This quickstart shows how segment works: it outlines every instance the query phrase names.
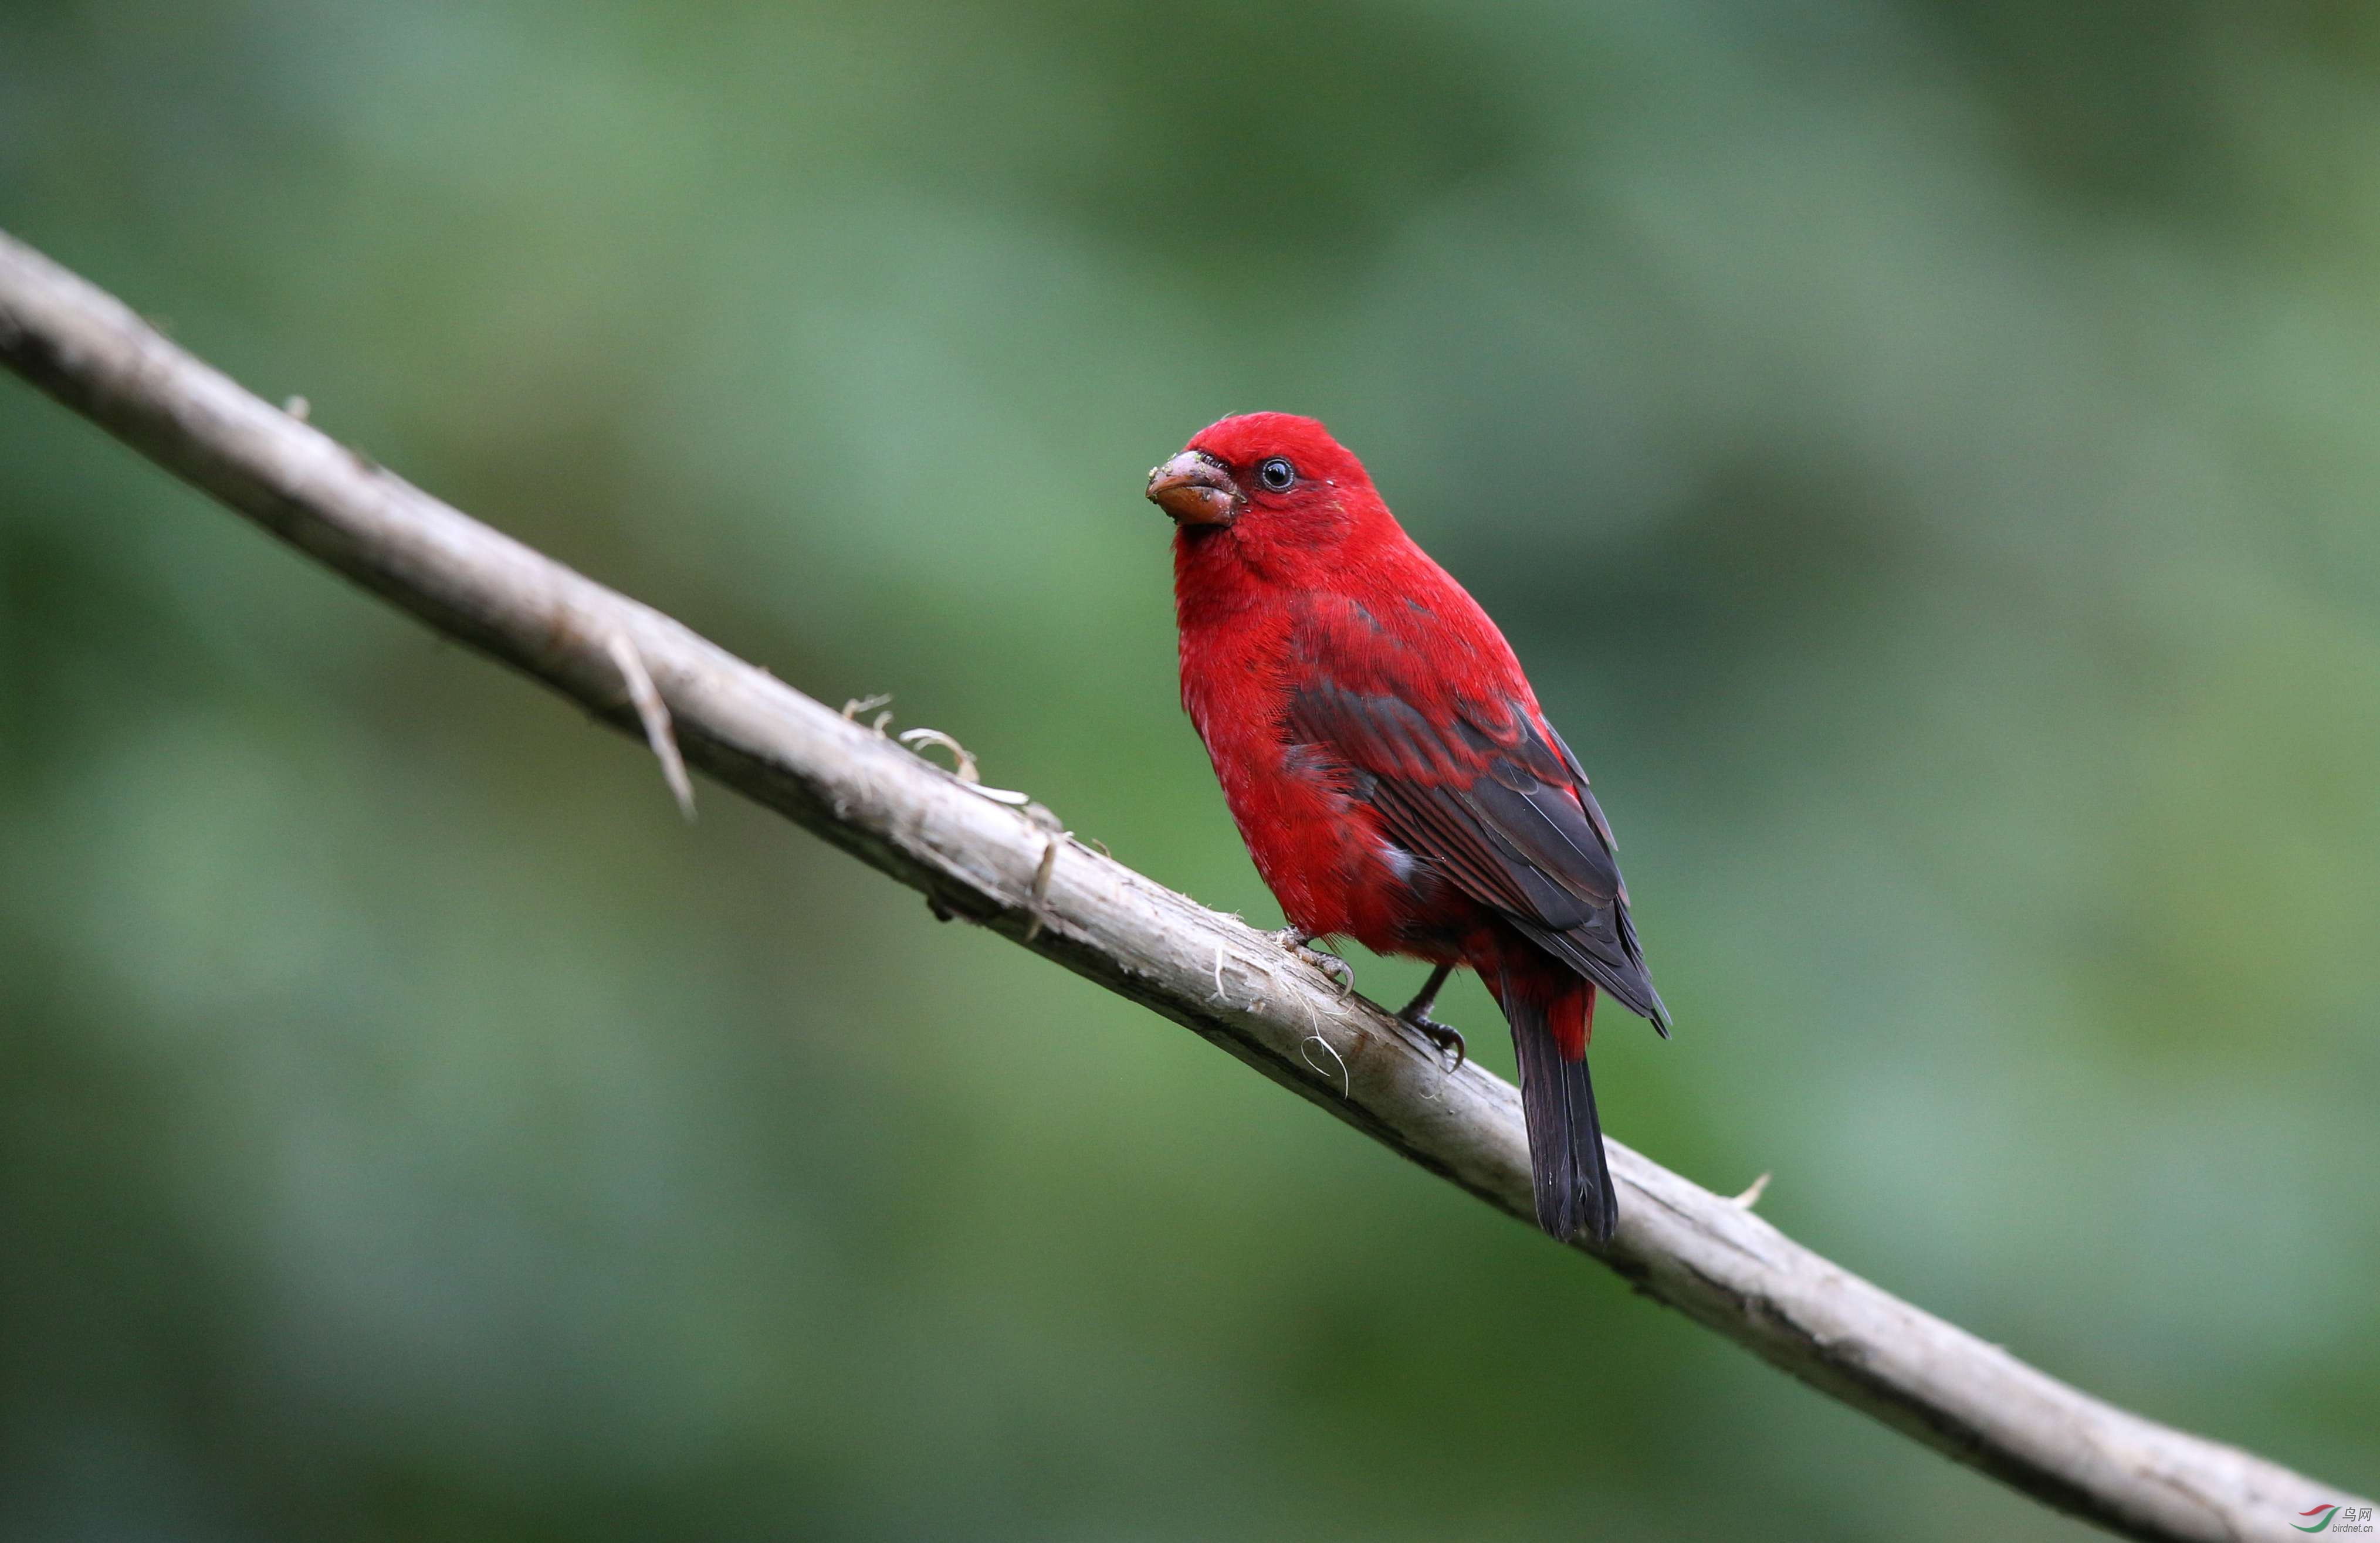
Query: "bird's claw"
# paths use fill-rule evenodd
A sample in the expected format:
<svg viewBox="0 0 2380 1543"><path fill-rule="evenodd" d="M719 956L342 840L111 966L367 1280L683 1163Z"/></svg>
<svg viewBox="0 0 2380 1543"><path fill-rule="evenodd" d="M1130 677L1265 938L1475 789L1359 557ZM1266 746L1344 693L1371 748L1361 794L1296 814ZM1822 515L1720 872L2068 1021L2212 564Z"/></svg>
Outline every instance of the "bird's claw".
<svg viewBox="0 0 2380 1543"><path fill-rule="evenodd" d="M1281 946L1302 957L1334 983L1339 999L1345 1000L1354 991L1354 974L1352 965L1337 956L1313 946L1313 935L1290 926L1269 935Z"/></svg>
<svg viewBox="0 0 2380 1543"><path fill-rule="evenodd" d="M1448 1073L1459 1071L1467 1060L1467 1046L1463 1035L1456 1029L1435 1020L1424 1013L1411 1011L1398 1015L1400 1020L1427 1039L1442 1053L1451 1052L1454 1059Z"/></svg>

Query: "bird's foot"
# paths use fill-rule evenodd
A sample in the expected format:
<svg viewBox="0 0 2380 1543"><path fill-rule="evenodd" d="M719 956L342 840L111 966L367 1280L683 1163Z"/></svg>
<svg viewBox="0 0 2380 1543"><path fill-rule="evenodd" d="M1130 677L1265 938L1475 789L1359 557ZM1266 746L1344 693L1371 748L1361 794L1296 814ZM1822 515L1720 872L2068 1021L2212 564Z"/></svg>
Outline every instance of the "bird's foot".
<svg viewBox="0 0 2380 1543"><path fill-rule="evenodd" d="M1431 1019L1426 1009L1417 1006L1409 1007L1397 1015L1399 1020L1428 1039L1441 1053L1451 1052L1453 1062L1448 1072L1459 1071L1467 1059L1467 1046L1462 1031Z"/></svg>
<svg viewBox="0 0 2380 1543"><path fill-rule="evenodd" d="M1451 963L1439 963L1418 993L1394 1017L1428 1039L1441 1053L1451 1051L1454 1059L1448 1074L1460 1070L1467 1057L1467 1050L1463 1037L1459 1031L1432 1019L1429 1013L1454 968Z"/></svg>
<svg viewBox="0 0 2380 1543"><path fill-rule="evenodd" d="M1292 926L1269 934L1273 940L1291 952L1300 956L1333 982L1340 998L1344 999L1354 991L1354 976L1352 965L1337 956L1313 946L1313 935Z"/></svg>

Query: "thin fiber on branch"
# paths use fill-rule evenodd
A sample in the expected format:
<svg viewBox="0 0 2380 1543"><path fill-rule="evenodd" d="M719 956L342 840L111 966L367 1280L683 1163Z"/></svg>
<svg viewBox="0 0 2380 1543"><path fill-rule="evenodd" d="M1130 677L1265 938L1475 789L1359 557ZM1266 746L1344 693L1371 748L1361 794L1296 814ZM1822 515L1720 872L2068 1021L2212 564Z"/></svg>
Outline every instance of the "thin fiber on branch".
<svg viewBox="0 0 2380 1543"><path fill-rule="evenodd" d="M1518 1094L1475 1065L1450 1074L1433 1049L1364 998L1342 999L1320 972L1291 961L1270 938L1181 896L1059 832L1037 813L953 776L721 649L683 625L483 526L240 387L159 335L117 300L0 235L0 362L269 531L435 626L550 686L669 759L670 729L686 762L927 894L939 910L972 919L1190 1029L1423 1167L1519 1218L1533 1212ZM1849 1404L2042 1501L2119 1532L2156 1539L2291 1538L2298 1512L2350 1497L2241 1451L2169 1428L2094 1399L1799 1247L1738 1200L1712 1194L1614 1141L1609 1158L1626 1199L1617 1238L1597 1257L1639 1288Z"/></svg>

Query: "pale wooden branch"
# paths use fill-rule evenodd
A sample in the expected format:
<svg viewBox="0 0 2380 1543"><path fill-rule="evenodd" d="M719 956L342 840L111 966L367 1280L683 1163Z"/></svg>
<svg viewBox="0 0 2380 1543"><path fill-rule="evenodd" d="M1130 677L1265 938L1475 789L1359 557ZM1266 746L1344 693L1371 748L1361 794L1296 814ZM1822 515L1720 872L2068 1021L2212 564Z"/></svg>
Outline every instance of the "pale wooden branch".
<svg viewBox="0 0 2380 1543"><path fill-rule="evenodd" d="M669 726L688 763L967 917L1184 1025L1398 1152L1520 1219L1533 1215L1523 1121L1513 1088L1474 1065L1450 1075L1430 1047L1366 999L1342 1000L1330 982L1266 936L1160 886L794 690L676 622L467 517L203 365L103 292L0 234L0 357L17 373L271 532L433 625L549 685L667 756ZM1615 1141L1610 1158L1623 1198L1618 1236L1600 1260L1636 1286L1829 1394L2039 1500L2123 1534L2156 1539L2291 1538L2294 1513L2346 1496L2249 1453L2164 1427L2087 1396L1802 1248L1737 1200L1713 1195Z"/></svg>

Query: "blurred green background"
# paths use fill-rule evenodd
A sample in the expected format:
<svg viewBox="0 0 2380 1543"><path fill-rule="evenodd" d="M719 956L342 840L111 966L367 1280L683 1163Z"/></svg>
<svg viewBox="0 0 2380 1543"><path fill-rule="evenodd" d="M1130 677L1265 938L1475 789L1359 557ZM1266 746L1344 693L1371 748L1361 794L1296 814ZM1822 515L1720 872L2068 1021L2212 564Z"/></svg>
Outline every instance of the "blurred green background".
<svg viewBox="0 0 2380 1543"><path fill-rule="evenodd" d="M1175 697L1166 523L1138 498L1144 470L1226 410L1310 411L1361 452L1409 527L1500 618L1617 822L1675 1043L1611 1017L1597 1065L1614 1132L1721 1191L1774 1170L1764 1212L1815 1248L2093 1392L2368 1491L2380 1466L2374 1017L2380 1013L2380 13L2364 5L1915 4L682 6L6 0L0 6L0 224L112 289L231 373L464 508L685 619L827 702L883 691L1137 867L1275 925ZM1299 1104L1179 1030L1019 953L713 788L688 829L638 750L283 551L11 380L0 386L0 1532L12 1538L1067 1538L2075 1537L2084 1531L1848 1413ZM1448 1014L1509 1070L1491 1007L1467 982ZM1394 1000L1420 968L1358 959L1366 992Z"/></svg>

